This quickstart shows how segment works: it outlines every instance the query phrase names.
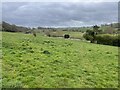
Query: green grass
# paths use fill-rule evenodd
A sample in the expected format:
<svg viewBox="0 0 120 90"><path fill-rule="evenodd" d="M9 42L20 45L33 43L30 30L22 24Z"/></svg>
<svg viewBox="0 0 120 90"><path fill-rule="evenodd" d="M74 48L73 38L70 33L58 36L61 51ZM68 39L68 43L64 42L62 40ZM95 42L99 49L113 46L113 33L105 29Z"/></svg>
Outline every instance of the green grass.
<svg viewBox="0 0 120 90"><path fill-rule="evenodd" d="M10 87L37 88L96 88L104 88L102 87L110 88L114 88L118 87L118 48L116 47L103 45L93 44L85 42L74 40L59 38L55 38L42 36L39 34L37 34L37 37L32 37L34 36L20 33L13 33L3 32L3 38L2 45L3 43L2 51L3 49L2 72L2 86L5 87Z"/></svg>
<svg viewBox="0 0 120 90"><path fill-rule="evenodd" d="M0 88L2 88L2 32L0 30Z"/></svg>
<svg viewBox="0 0 120 90"><path fill-rule="evenodd" d="M79 32L67 31L61 31L57 30L59 31L56 31L52 32L54 31L49 31L49 33L50 35L58 37L59 36L63 37L65 34L69 34L70 36L70 38L78 39L82 39L83 40L84 39L83 36L84 33ZM42 35L44 35L43 32L42 33L41 31Z"/></svg>
<svg viewBox="0 0 120 90"><path fill-rule="evenodd" d="M71 38L82 39L83 39L83 33L79 32L75 32L63 31L64 34L69 34Z"/></svg>

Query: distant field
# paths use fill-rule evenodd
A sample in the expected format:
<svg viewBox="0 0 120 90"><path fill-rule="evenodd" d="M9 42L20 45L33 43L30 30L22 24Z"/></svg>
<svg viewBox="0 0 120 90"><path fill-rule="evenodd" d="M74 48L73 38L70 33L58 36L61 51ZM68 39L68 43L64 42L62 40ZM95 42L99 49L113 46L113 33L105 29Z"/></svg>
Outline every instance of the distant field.
<svg viewBox="0 0 120 90"><path fill-rule="evenodd" d="M79 32L67 31L59 31L59 30L54 32L52 31L48 33L52 36L60 37L58 36L62 37L66 34L69 34L70 36L70 38L80 39L84 39L83 36L84 33ZM41 32L40 32L43 36L45 33Z"/></svg>
<svg viewBox="0 0 120 90"><path fill-rule="evenodd" d="M83 39L83 33L79 32L71 32L65 31L62 33L67 34L69 34L71 38L74 38Z"/></svg>
<svg viewBox="0 0 120 90"><path fill-rule="evenodd" d="M6 88L12 87L35 88L96 88L114 88L118 87L118 48L113 46L102 45L89 43L81 41L61 38L56 38L38 35L37 33L37 37L33 37L31 34L13 33L3 32L2 48L3 52L2 69L2 86Z"/></svg>

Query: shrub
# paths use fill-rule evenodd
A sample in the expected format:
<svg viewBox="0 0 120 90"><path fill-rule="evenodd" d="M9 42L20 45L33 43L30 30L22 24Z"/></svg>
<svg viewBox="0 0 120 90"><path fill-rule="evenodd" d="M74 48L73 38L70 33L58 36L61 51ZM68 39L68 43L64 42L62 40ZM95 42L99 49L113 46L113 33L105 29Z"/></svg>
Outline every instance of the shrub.
<svg viewBox="0 0 120 90"><path fill-rule="evenodd" d="M46 31L45 34L46 36L50 37L51 36L50 31Z"/></svg>
<svg viewBox="0 0 120 90"><path fill-rule="evenodd" d="M83 37L87 40L91 40L89 41L93 40L93 37L92 36L88 34L84 34Z"/></svg>
<svg viewBox="0 0 120 90"><path fill-rule="evenodd" d="M33 32L33 36L36 37L36 32Z"/></svg>
<svg viewBox="0 0 120 90"><path fill-rule="evenodd" d="M65 34L64 37L65 38L70 38L70 35L69 34Z"/></svg>
<svg viewBox="0 0 120 90"><path fill-rule="evenodd" d="M119 35L113 38L113 46L119 46L120 48L120 35Z"/></svg>
<svg viewBox="0 0 120 90"><path fill-rule="evenodd" d="M115 46L120 46L120 34L118 37L117 35L115 36L108 34L104 34L102 35L98 35L95 37L97 41L98 44L110 45Z"/></svg>
<svg viewBox="0 0 120 90"><path fill-rule="evenodd" d="M51 37L51 35L49 34L46 36Z"/></svg>
<svg viewBox="0 0 120 90"><path fill-rule="evenodd" d="M48 50L44 50L46 51L43 51L44 54L51 54Z"/></svg>
<svg viewBox="0 0 120 90"><path fill-rule="evenodd" d="M87 30L85 34L83 36L86 40L90 40L92 42L90 43L95 43L96 39L95 41L95 37L96 33L92 30Z"/></svg>

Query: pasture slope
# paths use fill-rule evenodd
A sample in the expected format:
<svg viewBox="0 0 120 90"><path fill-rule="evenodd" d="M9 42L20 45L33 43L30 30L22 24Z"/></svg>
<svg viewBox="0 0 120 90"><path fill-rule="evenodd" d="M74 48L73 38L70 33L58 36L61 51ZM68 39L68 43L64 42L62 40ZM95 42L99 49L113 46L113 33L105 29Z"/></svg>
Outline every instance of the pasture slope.
<svg viewBox="0 0 120 90"><path fill-rule="evenodd" d="M18 87L27 88L109 88L114 88L118 87L118 49L117 47L104 45L94 44L89 43L76 40L65 39L61 38L56 38L44 36L37 34L37 37L33 37L31 34L13 33L3 32L2 49L3 60L2 61L2 87L5 88L13 87L20 88Z"/></svg>

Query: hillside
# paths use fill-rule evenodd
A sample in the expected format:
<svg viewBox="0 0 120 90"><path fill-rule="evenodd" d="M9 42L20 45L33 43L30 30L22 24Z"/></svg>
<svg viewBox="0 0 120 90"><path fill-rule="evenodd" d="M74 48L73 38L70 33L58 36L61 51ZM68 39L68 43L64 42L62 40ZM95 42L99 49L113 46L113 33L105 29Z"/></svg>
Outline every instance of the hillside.
<svg viewBox="0 0 120 90"><path fill-rule="evenodd" d="M73 40L60 38L56 38L43 36L41 34L37 33L37 37L34 37L30 34L15 33L3 32L3 38L2 42L3 46L2 48L3 52L2 71L2 86L6 88L13 87L34 88L86 88L96 88L94 87L101 88L114 88L118 87L118 49L117 47L104 45L95 44L84 42L77 40Z"/></svg>
<svg viewBox="0 0 120 90"><path fill-rule="evenodd" d="M11 32L25 32L29 30L30 30L30 28L22 26L19 26L14 24L10 24L4 21L2 23L2 31Z"/></svg>
<svg viewBox="0 0 120 90"><path fill-rule="evenodd" d="M32 30L30 27L20 26L14 24L10 24L7 22L3 21L2 24L3 31L12 32L24 32L33 30L40 31L44 31L44 32L48 30L51 31L68 31L72 32L70 31L75 32L82 32L82 33L87 31L88 29L92 30L93 28L93 26L87 27L70 27L58 28L54 28L56 27L52 28L48 27L49 28L43 27L41 27L39 26L35 28L33 26ZM115 31L115 33L118 29L118 23L113 23L109 24L102 24L100 25L100 29L103 31L107 31L110 32L108 31L113 31L111 32ZM104 32L106 33L108 33L106 32Z"/></svg>

